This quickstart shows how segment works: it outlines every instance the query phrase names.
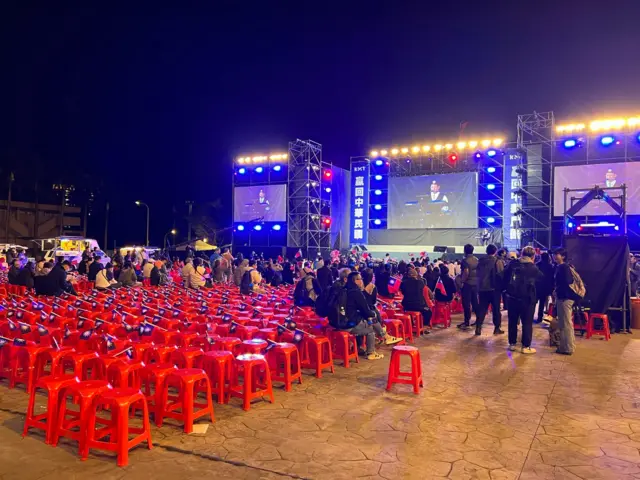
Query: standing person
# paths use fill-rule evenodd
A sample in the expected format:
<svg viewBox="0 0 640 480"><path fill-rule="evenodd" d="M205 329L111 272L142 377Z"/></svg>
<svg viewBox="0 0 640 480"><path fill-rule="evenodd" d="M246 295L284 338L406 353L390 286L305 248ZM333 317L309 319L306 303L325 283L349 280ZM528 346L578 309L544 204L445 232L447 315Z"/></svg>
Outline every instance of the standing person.
<svg viewBox="0 0 640 480"><path fill-rule="evenodd" d="M580 299L573 291L570 286L574 283L573 275L570 266L567 262L567 253L565 248L558 248L554 253L554 259L556 263L555 277L556 306L558 318L558 324L560 331L560 343L556 353L567 355L572 355L575 350L575 337L573 323L573 306L576 300Z"/></svg>
<svg viewBox="0 0 640 480"><path fill-rule="evenodd" d="M425 327L430 326L432 313L427 304L424 294L424 289L426 286L422 278L420 278L415 268L409 268L401 284L400 289L403 294L402 306L405 312L411 311L421 313L423 317L423 324ZM423 334L429 334L430 330L425 330Z"/></svg>
<svg viewBox="0 0 640 480"><path fill-rule="evenodd" d="M490 305L492 309L492 315L494 327L494 335L502 334L505 332L501 328L501 320L500 301L502 280L504 271L504 263L496 256L497 248L495 245L491 244L486 247L486 256L479 261L477 270L479 303L477 313L475 336L481 335L482 326L489 307Z"/></svg>
<svg viewBox="0 0 640 480"><path fill-rule="evenodd" d="M505 271L509 263L509 260L507 256L507 248L502 248L497 251L497 256L502 261ZM504 284L500 286L502 301L502 309L507 311L508 303L507 296L505 290L505 286Z"/></svg>
<svg viewBox="0 0 640 480"><path fill-rule="evenodd" d="M531 347L532 338L533 320L537 298L535 285L537 280L541 278L542 274L534 264L535 252L534 247L528 247L523 248L520 259L512 261L506 271L508 303L508 326L509 348L512 352L516 350L518 325L519 320L522 324L522 354L533 354L537 351Z"/></svg>
<svg viewBox="0 0 640 480"><path fill-rule="evenodd" d="M34 287L35 267L33 263L30 260L20 271L18 275L18 285L20 285L29 288L27 289L31 289Z"/></svg>
<svg viewBox="0 0 640 480"><path fill-rule="evenodd" d="M96 277L98 272L103 269L103 266L99 261L97 257L92 257L87 271L87 275L88 281L93 282L95 282Z"/></svg>
<svg viewBox="0 0 640 480"><path fill-rule="evenodd" d="M638 262L638 258L634 255L630 253L629 264L629 269L631 292L631 296L636 298L637 294L638 286L640 283L640 265Z"/></svg>
<svg viewBox="0 0 640 480"><path fill-rule="evenodd" d="M462 283L461 294L462 302L464 313L464 322L457 327L465 330L469 328L472 310L477 316L478 308L478 289L477 270L479 261L477 257L473 255L474 250L474 246L467 243L464 247L464 252L465 256L461 265L462 273L460 278Z"/></svg>
<svg viewBox="0 0 640 480"><path fill-rule="evenodd" d="M554 270L551 261L551 256L546 252L542 253L540 261L536 265L542 274L537 283L536 284L536 289L538 300L538 311L536 323L541 323L545 312L547 308L549 296L553 293L554 285Z"/></svg>
<svg viewBox="0 0 640 480"><path fill-rule="evenodd" d="M11 263L11 266L8 273L8 283L11 285L20 285L19 280L21 268L20 270L20 263L18 259L14 259Z"/></svg>

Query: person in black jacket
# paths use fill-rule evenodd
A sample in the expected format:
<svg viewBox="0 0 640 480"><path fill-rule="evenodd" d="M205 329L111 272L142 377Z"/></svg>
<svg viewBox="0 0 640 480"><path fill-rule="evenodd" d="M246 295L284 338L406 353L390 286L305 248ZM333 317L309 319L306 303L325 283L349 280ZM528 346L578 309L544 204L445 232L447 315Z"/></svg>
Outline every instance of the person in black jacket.
<svg viewBox="0 0 640 480"><path fill-rule="evenodd" d="M330 259L325 259L322 267L318 268L316 275L319 286L322 292L323 292L330 288L333 282L333 276L330 268L329 267L330 263Z"/></svg>
<svg viewBox="0 0 640 480"><path fill-rule="evenodd" d="M430 326L430 322L432 313L428 306L424 297L424 292L425 284L415 268L408 268L407 273L404 277L401 284L400 289L403 295L402 306L405 311L418 312L422 314L423 318L423 322L425 326ZM430 333L427 329L424 334Z"/></svg>
<svg viewBox="0 0 640 480"><path fill-rule="evenodd" d="M18 285L20 285L29 288L27 289L32 289L34 286L35 267L32 261L27 263L20 271L18 275Z"/></svg>
<svg viewBox="0 0 640 480"><path fill-rule="evenodd" d="M379 268L375 275L375 284L378 294L382 297L389 298L393 298L393 295L389 291L388 287L391 276L390 272L391 270L391 265L387 264L380 267Z"/></svg>
<svg viewBox="0 0 640 480"><path fill-rule="evenodd" d="M534 263L535 251L532 247L524 247L520 259L516 261L511 261L505 272L505 283L507 287L508 303L508 331L509 349L514 352L517 348L518 321L522 323L522 346L521 353L526 354L532 354L537 352L531 347L533 324L533 320L537 298L535 284L543 276Z"/></svg>
<svg viewBox="0 0 640 480"><path fill-rule="evenodd" d="M73 295L77 295L71 284L67 280L67 271L71 268L68 261L58 261L47 275L43 276L37 277L38 281L36 283L35 281L36 295L60 296L64 291Z"/></svg>
<svg viewBox="0 0 640 480"><path fill-rule="evenodd" d="M21 269L20 268L20 264L19 260L15 259L13 261L8 273L8 283L11 285L20 285L19 280L20 273Z"/></svg>
<svg viewBox="0 0 640 480"><path fill-rule="evenodd" d="M479 260L477 270L477 282L479 301L475 329L475 335L481 335L482 326L489 307L492 306L492 316L494 327L494 335L505 333L501 328L501 321L500 300L504 267L503 261L496 256L497 248L494 244L489 244L486 248L486 256Z"/></svg>
<svg viewBox="0 0 640 480"><path fill-rule="evenodd" d="M536 291L538 299L538 308L537 323L541 323L545 312L546 311L549 297L553 292L554 286L554 269L551 263L551 258L549 253L545 252L541 254L541 260L536 265L542 274L537 283L536 284Z"/></svg>
<svg viewBox="0 0 640 480"><path fill-rule="evenodd" d="M375 312L371 310L367 302L363 293L364 286L362 278L359 272L355 271L350 273L347 279L346 287L347 293L345 311L348 322L345 330L357 337L364 337L366 346L365 356L370 360L376 360L384 358L385 356L375 351L375 336L372 324L375 318Z"/></svg>
<svg viewBox="0 0 640 480"><path fill-rule="evenodd" d="M293 273L291 264L287 261L285 261L282 266L282 283L289 285L292 285L294 282L293 277Z"/></svg>
<svg viewBox="0 0 640 480"><path fill-rule="evenodd" d="M439 279L442 283L446 293L442 293L440 289L434 287L435 300L439 302L443 302L448 303L452 301L456 292L456 288L454 279L449 275L449 270L447 266L448 265L440 264L439 269L440 274ZM437 281L436 284L437 287Z"/></svg>
<svg viewBox="0 0 640 480"><path fill-rule="evenodd" d="M87 277L88 281L93 282L95 282L98 272L103 269L103 266L96 257L92 257L89 264L87 272Z"/></svg>

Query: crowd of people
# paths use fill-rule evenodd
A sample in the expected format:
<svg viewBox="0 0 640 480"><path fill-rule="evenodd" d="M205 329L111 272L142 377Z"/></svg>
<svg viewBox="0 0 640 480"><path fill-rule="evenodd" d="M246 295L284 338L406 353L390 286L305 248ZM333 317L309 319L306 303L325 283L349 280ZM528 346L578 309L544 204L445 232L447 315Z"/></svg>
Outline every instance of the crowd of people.
<svg viewBox="0 0 640 480"><path fill-rule="evenodd" d="M450 303L457 295L463 307L463 321L457 327L462 330L473 330L476 335L480 335L486 317L490 310L494 335L503 335L501 309L507 309L509 350L517 350L518 329L521 324L521 352L527 354L536 353L532 345L533 321L542 322L551 295L555 293L560 340L557 353L571 355L575 349L572 316L574 302L581 299L573 287L574 272L567 262L566 251L562 249L536 256L534 248L526 247L518 254L489 245L481 258L475 257L473 245L465 245L463 259L452 261L441 260L432 261L424 254L407 262L394 262L388 253L383 259L374 259L366 254L339 255L336 251L331 258L317 258L310 262L297 257L291 261L282 257L266 259L257 254L245 259L241 253L234 257L229 249L217 249L209 256L188 249L185 261L159 252L149 259L143 249L130 250L124 256L118 252L108 261L99 253L86 249L77 265L68 261L46 262L39 256L33 263L18 255L12 256L7 278L9 283L33 289L37 295L59 295L63 292L75 293L74 284L81 278L93 283L98 290L132 287L142 283L154 286L176 283L193 289L210 288L217 284L236 285L242 294L261 293L265 284L273 286L294 285L293 298L296 305L313 307L320 316L327 317L331 325L356 336L363 355L372 360L384 357L375 349L378 344L392 345L402 340L386 333L380 310L380 306L392 302L397 291L401 291L403 311L420 313L425 326L430 326L434 302ZM640 265L636 265L637 279L640 279ZM400 288L392 287L397 281Z"/></svg>

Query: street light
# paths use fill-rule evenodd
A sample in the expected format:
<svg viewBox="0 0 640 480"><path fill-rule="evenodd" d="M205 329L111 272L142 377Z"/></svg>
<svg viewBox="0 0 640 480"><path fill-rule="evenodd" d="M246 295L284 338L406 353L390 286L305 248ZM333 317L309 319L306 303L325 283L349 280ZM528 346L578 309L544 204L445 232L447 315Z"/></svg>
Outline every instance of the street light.
<svg viewBox="0 0 640 480"><path fill-rule="evenodd" d="M150 215L150 211L149 207L146 203L139 201L135 201L136 206L145 206L147 210L146 234L146 245L148 248L149 244L149 231Z"/></svg>
<svg viewBox="0 0 640 480"><path fill-rule="evenodd" d="M169 235L173 235L174 237L177 233L177 231L176 229L172 229L164 235L164 248L166 251L167 247L167 238Z"/></svg>

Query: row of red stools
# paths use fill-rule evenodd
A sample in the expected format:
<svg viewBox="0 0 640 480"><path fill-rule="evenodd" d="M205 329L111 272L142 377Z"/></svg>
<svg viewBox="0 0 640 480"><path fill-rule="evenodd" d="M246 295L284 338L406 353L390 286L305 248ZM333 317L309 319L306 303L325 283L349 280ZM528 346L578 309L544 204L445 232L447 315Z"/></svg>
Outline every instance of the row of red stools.
<svg viewBox="0 0 640 480"><path fill-rule="evenodd" d="M574 330L580 330L586 332L586 338L588 339L595 335L603 336L607 342L611 337L609 320L607 314L584 312L577 312L573 312L573 322ZM556 316L555 305L554 303L550 303L548 309L548 314L551 316ZM577 318L585 321L576 322ZM584 318L580 318L581 315Z"/></svg>

